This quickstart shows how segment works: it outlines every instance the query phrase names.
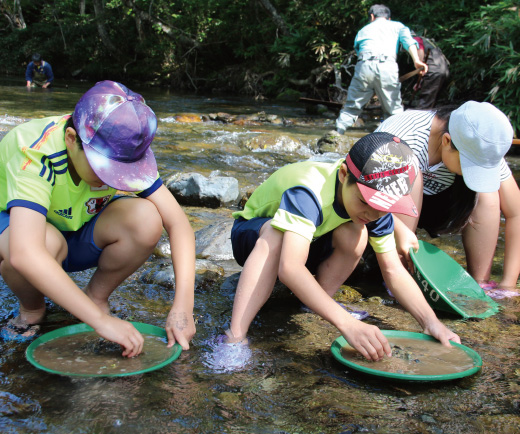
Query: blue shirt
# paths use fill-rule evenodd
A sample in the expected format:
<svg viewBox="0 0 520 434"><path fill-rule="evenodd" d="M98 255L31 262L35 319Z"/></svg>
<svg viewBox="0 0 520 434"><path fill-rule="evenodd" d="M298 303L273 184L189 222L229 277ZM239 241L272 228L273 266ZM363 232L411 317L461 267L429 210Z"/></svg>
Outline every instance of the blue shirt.
<svg viewBox="0 0 520 434"><path fill-rule="evenodd" d="M412 37L409 28L399 22L388 20L384 18L378 18L365 26L357 33L354 44L354 47L358 55L362 52L371 53L374 55L382 55L395 58L399 48L399 44L402 44L406 52L411 45L416 45L418 48L418 43Z"/></svg>
<svg viewBox="0 0 520 434"><path fill-rule="evenodd" d="M37 73L45 76L47 82L52 83L54 78L53 73L51 66L48 62L42 60L42 65L36 66L32 61L28 64L25 75L26 81L32 82L34 78L34 74Z"/></svg>

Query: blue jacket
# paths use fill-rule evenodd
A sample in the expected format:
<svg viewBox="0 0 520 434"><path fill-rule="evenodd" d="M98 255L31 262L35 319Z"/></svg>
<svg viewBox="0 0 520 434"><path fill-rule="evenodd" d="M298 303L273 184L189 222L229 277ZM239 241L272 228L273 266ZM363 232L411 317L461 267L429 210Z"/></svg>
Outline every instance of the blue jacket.
<svg viewBox="0 0 520 434"><path fill-rule="evenodd" d="M41 74L46 76L46 81L52 83L54 79L53 72L51 66L48 62L42 60L42 64L40 66L36 66L32 61L28 64L25 75L26 81L32 82L34 78L35 73Z"/></svg>

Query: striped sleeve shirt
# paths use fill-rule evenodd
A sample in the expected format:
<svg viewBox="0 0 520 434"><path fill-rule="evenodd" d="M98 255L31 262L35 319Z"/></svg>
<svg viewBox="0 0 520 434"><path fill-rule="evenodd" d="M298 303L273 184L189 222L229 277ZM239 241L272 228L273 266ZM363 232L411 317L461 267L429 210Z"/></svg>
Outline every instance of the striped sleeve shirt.
<svg viewBox="0 0 520 434"><path fill-rule="evenodd" d="M376 130L378 132L388 132L404 140L412 149L419 161L420 168L423 174L423 180L424 186L423 190L425 195L434 195L443 191L452 185L455 178L455 174L449 171L442 162L432 166L429 165L428 152L428 142L435 111L412 110L408 110L402 113L392 116L383 122ZM502 159L500 169L500 178L501 182L508 178L512 173L505 160L506 159Z"/></svg>

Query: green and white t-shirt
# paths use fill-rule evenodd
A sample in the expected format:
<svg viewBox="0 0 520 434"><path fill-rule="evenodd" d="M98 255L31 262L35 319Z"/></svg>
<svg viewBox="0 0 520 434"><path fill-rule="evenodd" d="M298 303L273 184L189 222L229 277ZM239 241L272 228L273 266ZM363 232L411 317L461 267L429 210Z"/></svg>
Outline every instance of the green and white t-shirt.
<svg viewBox="0 0 520 434"><path fill-rule="evenodd" d="M0 211L9 212L10 208L18 206L32 209L46 216L47 221L61 231L76 231L98 213L107 205L117 190L106 185L99 188L93 187L81 180L78 186L73 181L68 170L67 153L64 126L71 115L49 117L30 121L11 130L0 143ZM138 196L145 197L153 193L163 183L159 177L155 183Z"/></svg>
<svg viewBox="0 0 520 434"><path fill-rule="evenodd" d="M297 233L311 241L333 230L342 224L351 221L344 207L339 204L336 199L336 193L339 184L338 175L338 169L345 160L341 159L333 163L314 162L310 161L291 164L283 167L275 172L257 188L245 204L244 210L233 213L234 218L244 218L248 220L255 217L272 217L271 225L282 232L289 231ZM395 249L395 242L393 234L393 219L390 213L383 217L366 225L368 230L369 242L377 253L383 253Z"/></svg>

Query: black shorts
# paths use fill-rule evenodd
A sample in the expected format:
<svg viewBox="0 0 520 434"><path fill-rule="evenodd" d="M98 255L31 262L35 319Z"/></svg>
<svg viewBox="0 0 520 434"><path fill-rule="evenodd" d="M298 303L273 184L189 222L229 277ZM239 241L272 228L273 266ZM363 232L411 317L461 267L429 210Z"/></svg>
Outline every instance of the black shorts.
<svg viewBox="0 0 520 434"><path fill-rule="evenodd" d="M236 219L232 228L231 235L231 239L234 257L238 264L243 266L249 255L253 249L259 237L260 230L265 223L272 218L257 217L249 220L242 218ZM329 257L333 253L332 238L332 231L311 242L306 266L311 273L315 274L320 263Z"/></svg>

